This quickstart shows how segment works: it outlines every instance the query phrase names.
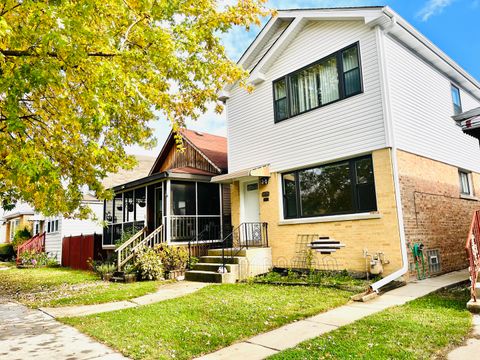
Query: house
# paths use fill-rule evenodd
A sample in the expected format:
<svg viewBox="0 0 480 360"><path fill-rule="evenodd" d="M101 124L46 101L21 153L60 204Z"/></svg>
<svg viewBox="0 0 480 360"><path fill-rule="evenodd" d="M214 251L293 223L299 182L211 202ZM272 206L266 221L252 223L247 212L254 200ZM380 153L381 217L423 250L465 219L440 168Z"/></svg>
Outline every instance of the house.
<svg viewBox="0 0 480 360"><path fill-rule="evenodd" d="M273 266L284 268L305 264L309 248L314 250L313 265L320 269L341 269L382 274L383 279L372 286L374 290L401 276L415 275L416 264L411 249L423 249L428 274L433 275L467 267L464 248L473 210L480 208L480 154L478 141L462 132L451 116L480 106L480 83L476 80L389 7L358 7L352 8L280 10L265 26L240 59L238 64L249 71L249 83L256 87L251 94L237 84L225 88L221 95L227 109L229 174L214 177L212 182L231 185L232 222L234 229L253 223L268 225L268 245L271 249Z"/></svg>
<svg viewBox="0 0 480 360"><path fill-rule="evenodd" d="M41 230L41 222L36 216L35 218L35 213L32 207L25 203L18 203L12 210L4 211L2 219L3 226L4 238L6 243L12 242L17 231L26 228L33 233L39 233Z"/></svg>
<svg viewBox="0 0 480 360"><path fill-rule="evenodd" d="M84 194L82 205L89 207L95 218L83 219L79 219L74 217L68 218L63 216L47 217L43 217L43 228L45 232L45 252L51 257L56 259L58 263L62 264L62 245L64 237L92 234L102 234L103 228L101 224L101 221L103 217L103 201L99 200L90 194Z"/></svg>
<svg viewBox="0 0 480 360"><path fill-rule="evenodd" d="M107 250L117 250L120 269L131 257L131 250L141 243L152 246L159 243L170 245L186 245L190 242L219 242L230 229L230 187L220 184L210 183L211 177L227 173L227 140L223 137L184 129L178 133L182 140L182 151L177 145L174 133L170 133L163 147L151 168L147 176L112 187L115 194L113 199L105 202L104 218L108 225L104 228L103 241L103 248ZM121 241L123 246L117 247Z"/></svg>

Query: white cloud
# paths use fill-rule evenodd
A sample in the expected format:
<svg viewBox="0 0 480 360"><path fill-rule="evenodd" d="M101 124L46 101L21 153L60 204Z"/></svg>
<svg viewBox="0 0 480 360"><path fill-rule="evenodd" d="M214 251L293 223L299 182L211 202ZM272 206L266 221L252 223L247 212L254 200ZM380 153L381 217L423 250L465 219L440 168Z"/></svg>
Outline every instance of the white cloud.
<svg viewBox="0 0 480 360"><path fill-rule="evenodd" d="M427 21L433 16L441 13L444 9L452 4L454 0L429 0L424 6L418 13L417 16L419 16L422 20L423 21Z"/></svg>

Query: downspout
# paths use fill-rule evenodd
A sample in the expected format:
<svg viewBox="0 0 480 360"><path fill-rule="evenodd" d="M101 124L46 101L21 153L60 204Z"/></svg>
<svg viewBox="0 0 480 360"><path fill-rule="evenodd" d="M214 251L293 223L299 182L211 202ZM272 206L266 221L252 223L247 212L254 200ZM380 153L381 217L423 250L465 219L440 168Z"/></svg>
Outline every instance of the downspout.
<svg viewBox="0 0 480 360"><path fill-rule="evenodd" d="M375 28L380 72L380 78L382 89L382 96L385 124L386 142L387 146L391 147L392 168L394 184L398 224L400 239L400 249L402 257L402 267L391 274L374 283L370 287L372 291L378 292L380 288L384 286L407 273L408 269L408 259L406 239L404 226L398 167L397 150L394 133L394 129L395 125L392 118L390 98L388 82L388 75L386 63L386 57L384 43L384 36L393 29L397 24L394 16L387 28L382 29L378 26Z"/></svg>

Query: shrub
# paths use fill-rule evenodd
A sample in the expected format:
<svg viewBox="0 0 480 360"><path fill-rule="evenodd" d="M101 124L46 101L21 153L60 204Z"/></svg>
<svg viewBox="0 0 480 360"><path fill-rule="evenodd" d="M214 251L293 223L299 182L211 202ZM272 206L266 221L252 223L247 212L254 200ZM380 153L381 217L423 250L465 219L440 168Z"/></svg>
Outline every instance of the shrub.
<svg viewBox="0 0 480 360"><path fill-rule="evenodd" d="M162 277L162 260L160 254L156 251L150 248L143 248L136 252L134 264L138 271L142 280L154 280L158 279Z"/></svg>
<svg viewBox="0 0 480 360"><path fill-rule="evenodd" d="M130 230L124 231L119 239L115 242L115 247L117 248L121 246L122 245L136 234L136 231L132 229Z"/></svg>
<svg viewBox="0 0 480 360"><path fill-rule="evenodd" d="M161 245L155 248L155 249L160 256L163 266L164 271L185 270L188 262L188 251L183 247L170 247Z"/></svg>
<svg viewBox="0 0 480 360"><path fill-rule="evenodd" d="M5 261L5 260L9 260L13 258L15 254L14 253L13 245L11 244L0 244L0 260Z"/></svg>
<svg viewBox="0 0 480 360"><path fill-rule="evenodd" d="M22 228L24 229L20 229L16 231L12 244L15 250L17 250L19 246L28 240L32 237L32 235L30 231L27 227Z"/></svg>
<svg viewBox="0 0 480 360"><path fill-rule="evenodd" d="M37 252L33 250L32 251L28 251L22 252L20 256L21 264L27 266L39 267L46 266L49 260L48 256L46 253L42 252Z"/></svg>
<svg viewBox="0 0 480 360"><path fill-rule="evenodd" d="M94 272L99 275L99 277L103 279L104 275L109 274L111 274L116 271L116 267L115 264L109 262L95 261L94 261L90 259L86 261L88 262L87 263Z"/></svg>

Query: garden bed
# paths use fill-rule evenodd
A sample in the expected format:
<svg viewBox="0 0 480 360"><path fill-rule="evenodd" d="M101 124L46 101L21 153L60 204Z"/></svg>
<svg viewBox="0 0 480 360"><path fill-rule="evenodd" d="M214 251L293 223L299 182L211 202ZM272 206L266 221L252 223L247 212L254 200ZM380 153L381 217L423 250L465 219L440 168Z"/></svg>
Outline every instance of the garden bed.
<svg viewBox="0 0 480 360"><path fill-rule="evenodd" d="M329 287L359 293L364 291L377 279L372 279L368 280L354 277L346 271L314 271L310 272L279 269L273 269L275 270L266 274L258 276L252 279L253 283L278 285L301 286L314 286Z"/></svg>

